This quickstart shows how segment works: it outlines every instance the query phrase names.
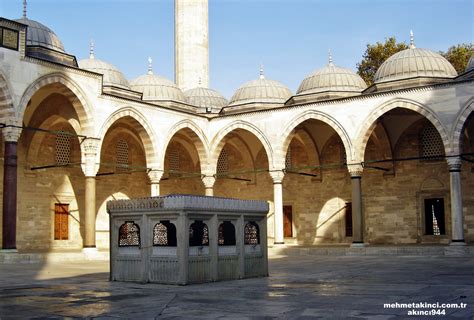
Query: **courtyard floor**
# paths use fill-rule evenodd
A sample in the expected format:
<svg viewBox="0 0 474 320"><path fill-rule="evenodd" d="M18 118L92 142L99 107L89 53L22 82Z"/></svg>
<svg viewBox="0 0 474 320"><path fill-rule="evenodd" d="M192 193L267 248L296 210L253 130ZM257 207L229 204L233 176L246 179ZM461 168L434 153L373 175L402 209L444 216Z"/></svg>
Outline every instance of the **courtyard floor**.
<svg viewBox="0 0 474 320"><path fill-rule="evenodd" d="M135 319L214 319L218 318L235 319L414 319L474 319L474 259L470 257L438 257L374 256L270 256L270 277L186 286L108 282L108 263L95 261L79 262L57 262L41 264L0 264L0 319L29 319L95 318L104 319L128 318ZM386 303L392 304L413 303L465 304L466 308L383 308ZM446 315L407 316L409 311L424 311L433 309Z"/></svg>

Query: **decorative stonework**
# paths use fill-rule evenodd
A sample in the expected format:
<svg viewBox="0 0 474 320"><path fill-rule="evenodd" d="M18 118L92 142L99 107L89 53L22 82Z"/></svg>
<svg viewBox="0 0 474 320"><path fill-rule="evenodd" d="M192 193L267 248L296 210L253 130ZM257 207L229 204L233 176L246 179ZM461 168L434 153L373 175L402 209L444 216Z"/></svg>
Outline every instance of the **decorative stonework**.
<svg viewBox="0 0 474 320"><path fill-rule="evenodd" d="M353 177L361 177L363 172L363 168L361 164L348 164L347 167L349 172L352 178Z"/></svg>
<svg viewBox="0 0 474 320"><path fill-rule="evenodd" d="M210 189L214 186L216 179L214 176L204 176L202 179L204 185L206 189Z"/></svg>
<svg viewBox="0 0 474 320"><path fill-rule="evenodd" d="M167 211L171 209L180 210L185 210L208 211L210 210L232 212L268 212L269 207L267 202L256 200L245 200L226 198L186 195L167 195L169 196L142 198L127 200L115 200L107 202L107 210L109 213L118 212L128 213L143 212Z"/></svg>
<svg viewBox="0 0 474 320"><path fill-rule="evenodd" d="M272 171L269 171L269 173L272 179L274 184L281 184L283 179L285 175L284 171L282 170L276 170Z"/></svg>
<svg viewBox="0 0 474 320"><path fill-rule="evenodd" d="M165 171L157 169L152 169L152 170L148 172L148 176L152 184L156 184L159 183Z"/></svg>
<svg viewBox="0 0 474 320"><path fill-rule="evenodd" d="M84 173L86 177L95 177L99 168L99 164L97 162L97 154L98 146L101 140L94 138L87 138L83 140L81 146L83 159L82 164L82 168Z"/></svg>
<svg viewBox="0 0 474 320"><path fill-rule="evenodd" d="M462 161L460 157L448 157L446 160L448 165L449 171L452 172L459 172L461 171Z"/></svg>
<svg viewBox="0 0 474 320"><path fill-rule="evenodd" d="M1 129L4 141L7 142L17 142L21 134L22 130L23 129L16 127L9 126Z"/></svg>

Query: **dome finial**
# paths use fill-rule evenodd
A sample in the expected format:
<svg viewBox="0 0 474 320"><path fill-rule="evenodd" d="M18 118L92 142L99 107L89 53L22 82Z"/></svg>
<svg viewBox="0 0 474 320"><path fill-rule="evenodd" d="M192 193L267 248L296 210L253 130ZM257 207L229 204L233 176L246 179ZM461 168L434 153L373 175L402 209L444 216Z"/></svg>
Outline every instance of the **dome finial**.
<svg viewBox="0 0 474 320"><path fill-rule="evenodd" d="M26 20L27 16L27 0L23 0L23 18L25 18Z"/></svg>
<svg viewBox="0 0 474 320"><path fill-rule="evenodd" d="M259 78L261 79L265 79L264 72L264 68L263 64L260 64L260 70L259 75L260 73Z"/></svg>
<svg viewBox="0 0 474 320"><path fill-rule="evenodd" d="M89 58L92 59L94 59L95 58L94 53L94 43L92 38L90 41L90 54Z"/></svg>
<svg viewBox="0 0 474 320"><path fill-rule="evenodd" d="M148 59L148 72L146 72L150 75L154 74L153 73L152 68L152 59L150 56Z"/></svg>
<svg viewBox="0 0 474 320"><path fill-rule="evenodd" d="M331 65L329 66L333 65L333 60L330 48L328 51L328 65Z"/></svg>
<svg viewBox="0 0 474 320"><path fill-rule="evenodd" d="M414 35L412 30L410 30L410 49L412 49L416 48L414 42Z"/></svg>

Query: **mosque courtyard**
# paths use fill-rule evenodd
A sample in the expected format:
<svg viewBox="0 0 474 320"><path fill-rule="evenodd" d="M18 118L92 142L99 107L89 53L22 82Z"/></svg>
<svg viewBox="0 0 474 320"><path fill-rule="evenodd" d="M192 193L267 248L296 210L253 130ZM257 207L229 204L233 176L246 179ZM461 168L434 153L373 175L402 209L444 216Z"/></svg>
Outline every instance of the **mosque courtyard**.
<svg viewBox="0 0 474 320"><path fill-rule="evenodd" d="M183 286L114 282L108 282L109 263L105 261L71 262L58 262L42 264L3 264L0 276L0 319L62 319L87 318L110 319L120 318L139 319L215 319L219 318L232 319L416 319L474 319L474 259L470 256L381 256L282 255L272 254L269 261L270 277ZM435 308L425 305L407 307L402 305L419 303L456 304L462 308ZM410 312L436 312L429 316ZM384 308L384 304L390 304L391 308Z"/></svg>

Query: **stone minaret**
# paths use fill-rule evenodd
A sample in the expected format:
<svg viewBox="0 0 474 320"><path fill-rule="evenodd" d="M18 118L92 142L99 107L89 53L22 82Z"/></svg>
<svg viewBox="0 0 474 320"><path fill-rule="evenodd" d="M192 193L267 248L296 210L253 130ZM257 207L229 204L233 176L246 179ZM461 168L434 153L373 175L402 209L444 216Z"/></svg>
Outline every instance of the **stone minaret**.
<svg viewBox="0 0 474 320"><path fill-rule="evenodd" d="M175 0L175 80L178 86L183 90L185 90L200 86L203 87L208 87L209 77L208 16L208 0Z"/></svg>

